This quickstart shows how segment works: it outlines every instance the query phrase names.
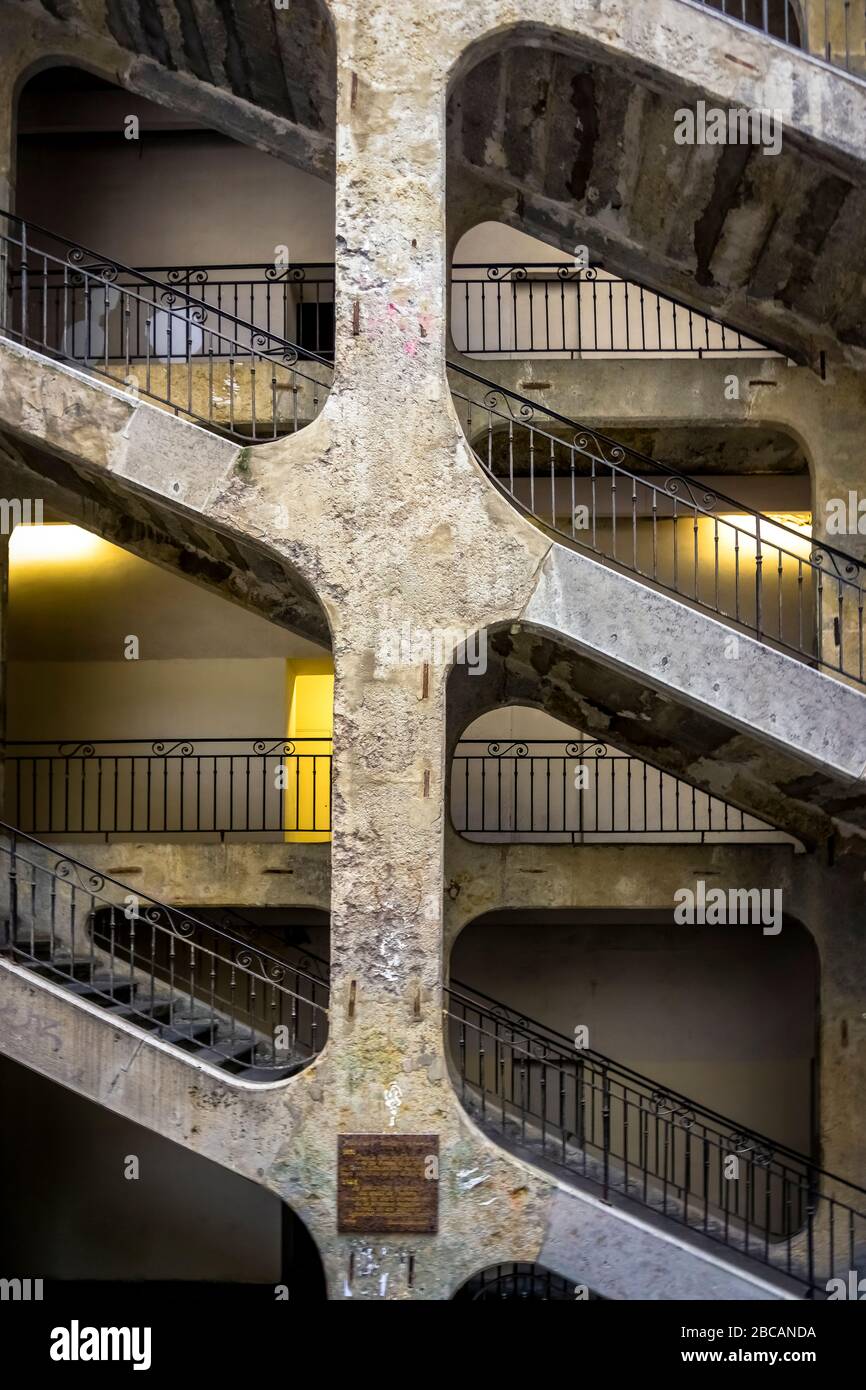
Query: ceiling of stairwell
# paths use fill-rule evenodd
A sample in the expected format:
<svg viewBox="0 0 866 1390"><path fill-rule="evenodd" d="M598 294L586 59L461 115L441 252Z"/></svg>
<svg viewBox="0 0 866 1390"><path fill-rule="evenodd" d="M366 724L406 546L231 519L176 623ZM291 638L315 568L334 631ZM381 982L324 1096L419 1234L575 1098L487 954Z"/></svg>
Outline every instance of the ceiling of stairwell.
<svg viewBox="0 0 866 1390"><path fill-rule="evenodd" d="M296 571L249 542L213 530L199 519L158 505L155 501L112 484L111 480L82 471L48 453L0 436L0 491L4 497L39 497L44 503L45 519L74 522L136 555L243 606L321 648L330 648L330 634L325 614L315 594Z"/></svg>
<svg viewBox="0 0 866 1390"><path fill-rule="evenodd" d="M505 222L568 252L583 243L608 270L669 294L805 361L815 363L819 351L840 343L848 359L862 364L866 353L866 183L861 175L785 131L781 153L771 157L754 145L678 145L674 140L676 110L713 95L690 89L675 76L609 65L580 51L578 44L535 34L516 35L461 76L449 102L449 223L455 237L482 220Z"/></svg>
<svg viewBox="0 0 866 1390"><path fill-rule="evenodd" d="M669 467L700 476L776 476L792 480L786 503L791 508L808 508L810 501L809 467L802 448L792 436L774 427L690 426L630 427L612 423L609 427L619 443ZM527 430L509 432L504 426L488 437L486 424L473 437L473 444L496 476L528 476L530 469L530 436ZM540 411L536 423L539 429L569 445L573 441L574 430L549 422ZM576 475L591 474L591 459L577 454L574 459ZM638 459L629 459L629 468L638 474L658 472ZM543 445L535 439L536 452Z"/></svg>
<svg viewBox="0 0 866 1390"><path fill-rule="evenodd" d="M794 756L660 694L624 672L614 670L572 650L551 637L513 624L487 630L487 671L455 664L448 681L448 739L450 748L479 713L504 706L524 705L545 710L548 714L688 782L787 833L812 849L836 838L840 852L862 853L866 840L866 794L861 783L853 786L818 772ZM838 835L834 820L862 831Z"/></svg>
<svg viewBox="0 0 866 1390"><path fill-rule="evenodd" d="M139 94L171 106L185 104L190 114L208 124L234 126L231 132L254 143L273 146L273 152L319 176L331 177L335 128L336 48L334 32L325 6L317 0L291 0L280 8L271 0L120 0L39 0L42 10L53 19L75 23L77 30L110 39L137 60L130 71L117 76ZM224 114L226 121L217 119L219 107L207 95L208 86L230 94L255 109ZM205 88L182 88L170 80L173 74L197 79ZM276 126L258 118L257 113L266 113L280 123Z"/></svg>

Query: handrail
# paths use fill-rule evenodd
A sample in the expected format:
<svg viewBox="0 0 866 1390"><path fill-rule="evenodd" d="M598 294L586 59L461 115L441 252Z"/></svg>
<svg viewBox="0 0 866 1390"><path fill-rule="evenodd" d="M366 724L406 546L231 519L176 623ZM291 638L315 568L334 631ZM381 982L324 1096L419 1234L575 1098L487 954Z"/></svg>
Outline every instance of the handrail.
<svg viewBox="0 0 866 1390"><path fill-rule="evenodd" d="M284 960L283 952L291 952L293 957L302 957L319 971L319 977L307 975L325 988L329 988L329 962L323 957L301 945L285 942L269 927L253 921L235 908L220 907L213 909L214 914L226 920L232 919L240 923L257 937L267 938L275 943L278 949L274 953L279 959ZM210 916L210 909L204 909L205 913Z"/></svg>
<svg viewBox="0 0 866 1390"><path fill-rule="evenodd" d="M473 387L461 390L452 384L452 396L466 407L466 436L482 468L513 504L557 539L575 548L586 549L643 580L671 592L770 643L862 683L866 683L866 638L864 634L864 586L866 563L824 541L818 541L677 469L449 360L447 368ZM505 447L498 474L494 447L497 441ZM751 531L735 519L743 513L754 526ZM681 538L681 523L688 523L691 536ZM733 509L733 517L718 512L718 504ZM486 444L479 443L478 416ZM567 437L552 431L563 426Z"/></svg>
<svg viewBox="0 0 866 1390"><path fill-rule="evenodd" d="M487 379L458 364L447 361L446 366L451 370L519 403L521 407L528 407L532 412L539 411L546 417L577 431L582 432L640 462L664 477L673 477L700 492L706 491L700 481L670 464L664 463L619 442L595 427L588 427L571 418ZM776 530L782 530L799 542L803 538L797 531L712 486L712 496L715 500L732 506L739 512L759 516ZM835 555L847 564L853 564L866 571L866 561L858 561L830 544L821 542L821 549ZM529 417L524 417L519 423L528 423Z"/></svg>
<svg viewBox="0 0 866 1390"><path fill-rule="evenodd" d="M778 838L781 830L646 759L616 749L603 739L578 735L549 739L511 735L482 738L460 737L453 751L450 784L451 821L456 832L467 839L500 837L525 843L536 840L581 843L596 839L664 839L727 836Z"/></svg>
<svg viewBox="0 0 866 1390"><path fill-rule="evenodd" d="M0 948L16 962L45 974L55 984L118 1014L162 1041L238 1074L259 1080L281 1080L321 1050L328 1027L327 981L206 919L162 902L2 821L0 828L4 912L0 927Z"/></svg>
<svg viewBox="0 0 866 1390"><path fill-rule="evenodd" d="M672 1220L708 1240L747 1257L806 1287L810 1296L828 1292L829 1278L861 1264L866 1247L866 1189L820 1167L808 1156L698 1104L684 1095L569 1039L455 980L444 991L444 1016L452 1066L462 1101L487 1129L501 1133L507 1141L599 1189L606 1201L612 1193Z"/></svg>
<svg viewBox="0 0 866 1390"><path fill-rule="evenodd" d="M297 261L287 262L284 266L277 262L253 262L227 263L198 261L183 266L173 265L149 265L138 267L135 272L143 271L149 273L170 272L184 277L202 272L219 271L256 270L265 272L262 278L275 283L280 282L287 277L293 277L298 271L313 270L335 271L335 261Z"/></svg>
<svg viewBox="0 0 866 1390"><path fill-rule="evenodd" d="M332 737L283 736L268 738L175 737L126 739L8 740L0 744L5 763L9 815L28 832L97 834L128 833L329 833Z"/></svg>
<svg viewBox="0 0 866 1390"><path fill-rule="evenodd" d="M75 243L61 235L7 213L0 239L0 277L4 282L4 297L0 309L0 332L15 341L54 358L75 363L219 433L248 445L295 431L318 412L322 395L326 394L333 363L324 356L183 289L178 284L164 282Z"/></svg>
<svg viewBox="0 0 866 1390"><path fill-rule="evenodd" d="M157 739L120 737L109 739L72 738L68 739L10 739L0 740L0 749L12 747L55 747L59 750L70 747L74 750L83 750L80 756L92 756L92 750L100 746L129 745L147 745L160 756L168 756L174 748L197 744L249 744L259 756L265 752L264 745L269 745L268 751L279 753L295 743L333 744L333 736L280 735L270 738L214 735L174 736ZM77 756L77 751L69 754L59 752L59 756ZM178 756L190 756L186 753Z"/></svg>
<svg viewBox="0 0 866 1390"><path fill-rule="evenodd" d="M789 356L784 345L754 338L750 332L637 280L616 275L598 263L570 261L453 262L451 269L451 338L459 351L471 357L546 357L578 359L594 356L737 356Z"/></svg>
<svg viewBox="0 0 866 1390"><path fill-rule="evenodd" d="M91 885L98 879L102 886L108 884L147 902L167 914L168 919L182 918L185 923L211 931L233 946L248 950L250 943L184 910L173 907L144 893L138 888L133 888L101 870L97 871L83 862L63 852L61 847L52 846L4 821L0 821L0 833L5 833L16 843L23 840L52 856L60 863L82 870L88 881L87 891L91 891ZM281 967L286 963L278 958L256 948L256 954L269 964ZM321 983L312 976L308 976L310 983Z"/></svg>
<svg viewBox="0 0 866 1390"><path fill-rule="evenodd" d="M814 1173L850 1188L866 1197L866 1188L816 1165L811 1158L790 1146L771 1138L762 1132L722 1114L665 1084L662 1088L658 1081L639 1072L592 1048L576 1049L573 1039L503 1003L475 987L454 979L445 991L449 996L471 1005L480 1000L489 1007L490 1015L511 1023L530 1038L553 1048L568 1062L573 1063L581 1059L596 1062L599 1066L630 1080L646 1089L656 1091L662 1089L667 1097L718 1124L720 1128L734 1130L753 1138L763 1146L774 1149L807 1166Z"/></svg>
<svg viewBox="0 0 866 1390"><path fill-rule="evenodd" d="M135 268L64 236L37 223L23 219L0 207L0 218L17 224L23 228L38 232L72 249L77 259L67 262L70 269L113 283L111 275L101 272L119 271L138 279L150 287L162 292L169 290L172 296L178 296L194 309L201 308L201 300L172 283L166 283L153 278L142 269ZM266 333L273 338L280 348L290 348L305 360L315 361L326 367L331 367L332 363L286 338L271 333L262 327L229 312L220 310L220 316L253 334ZM80 258L85 256L93 259L93 266L85 265ZM30 247L38 256L45 254L37 247Z"/></svg>

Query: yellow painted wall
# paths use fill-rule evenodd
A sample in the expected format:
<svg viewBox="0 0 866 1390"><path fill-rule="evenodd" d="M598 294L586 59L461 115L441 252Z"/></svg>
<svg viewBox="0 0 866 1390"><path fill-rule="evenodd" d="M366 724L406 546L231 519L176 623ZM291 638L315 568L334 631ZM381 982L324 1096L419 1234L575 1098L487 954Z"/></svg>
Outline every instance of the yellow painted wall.
<svg viewBox="0 0 866 1390"><path fill-rule="evenodd" d="M287 772L285 838L289 842L330 842L330 831L317 828L330 825L330 759L333 731L334 668L331 660L291 660L287 661L287 736L294 746L294 754L286 759Z"/></svg>

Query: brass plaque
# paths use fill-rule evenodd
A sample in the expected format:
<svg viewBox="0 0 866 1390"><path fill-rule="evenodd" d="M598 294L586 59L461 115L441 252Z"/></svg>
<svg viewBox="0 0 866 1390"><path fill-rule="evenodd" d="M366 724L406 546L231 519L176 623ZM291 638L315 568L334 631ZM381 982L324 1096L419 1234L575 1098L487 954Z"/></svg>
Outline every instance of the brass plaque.
<svg viewBox="0 0 866 1390"><path fill-rule="evenodd" d="M338 1136L338 1195L337 1228L340 1233L436 1234L438 1228L438 1162L439 1140L437 1135L397 1135L364 1134Z"/></svg>

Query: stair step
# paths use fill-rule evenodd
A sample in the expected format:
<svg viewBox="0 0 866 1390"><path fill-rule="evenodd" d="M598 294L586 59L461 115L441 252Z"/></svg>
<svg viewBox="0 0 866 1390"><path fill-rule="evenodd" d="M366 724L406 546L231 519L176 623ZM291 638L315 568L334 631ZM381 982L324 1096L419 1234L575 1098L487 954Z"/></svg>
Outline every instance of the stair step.
<svg viewBox="0 0 866 1390"><path fill-rule="evenodd" d="M135 983L121 982L107 975L103 976L97 975L90 978L73 979L61 971L54 970L51 966L45 966L33 972L62 985L63 989L77 997L96 1003L129 1002L135 995L137 987Z"/></svg>
<svg viewBox="0 0 866 1390"><path fill-rule="evenodd" d="M107 1003L103 1005L104 1013L127 1020L143 1030L156 1032L159 1026L148 1015L143 1014L141 1010L131 1005L119 1002L115 1004Z"/></svg>
<svg viewBox="0 0 866 1390"><path fill-rule="evenodd" d="M160 1040L188 1050L191 1043L196 1043L199 1039L212 1035L214 1026L208 1021L203 1020L198 1022L176 1024L156 1023Z"/></svg>
<svg viewBox="0 0 866 1390"><path fill-rule="evenodd" d="M270 1082L285 1079L295 1074L303 1068L305 1062L299 1062L285 1066L266 1067L233 1063L225 1065L224 1069L242 1079L259 1082Z"/></svg>
<svg viewBox="0 0 866 1390"><path fill-rule="evenodd" d="M242 1045L236 1045L234 1052L228 1044L225 1048L216 1047L198 1048L194 1051L195 1058L229 1070L234 1074L249 1064L243 1060L244 1054L249 1052L248 1046Z"/></svg>
<svg viewBox="0 0 866 1390"><path fill-rule="evenodd" d="M48 976L58 976L65 980L82 982L100 981L100 989L104 982L114 981L117 986L132 987L135 983L126 974L116 971L112 974L105 966L103 962L98 960L92 961L68 957L55 956L50 959L33 963L30 967L36 973Z"/></svg>
<svg viewBox="0 0 866 1390"><path fill-rule="evenodd" d="M153 1002L148 1007L148 1012L156 1019L162 1023L184 1029L191 1025L204 1025L214 1028L220 1023L219 1017L203 1007L192 1011L179 1005L178 999L156 993Z"/></svg>

